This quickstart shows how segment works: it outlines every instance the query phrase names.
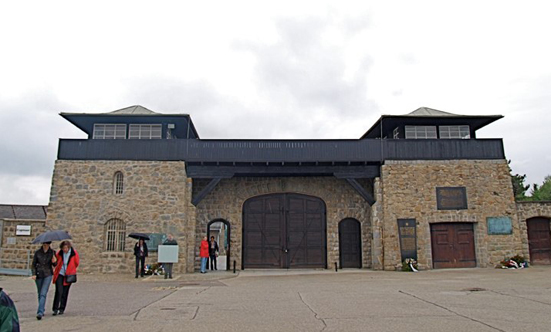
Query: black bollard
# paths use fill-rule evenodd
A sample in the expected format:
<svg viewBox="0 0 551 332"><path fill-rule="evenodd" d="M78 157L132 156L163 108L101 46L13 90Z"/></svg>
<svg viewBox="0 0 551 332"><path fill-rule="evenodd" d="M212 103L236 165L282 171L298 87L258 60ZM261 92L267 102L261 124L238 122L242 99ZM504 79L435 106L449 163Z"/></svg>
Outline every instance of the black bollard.
<svg viewBox="0 0 551 332"><path fill-rule="evenodd" d="M233 272L235 275L236 271L236 262L234 259L233 264Z"/></svg>
<svg viewBox="0 0 551 332"><path fill-rule="evenodd" d="M338 272L338 267L337 262L333 263L335 264L335 272Z"/></svg>

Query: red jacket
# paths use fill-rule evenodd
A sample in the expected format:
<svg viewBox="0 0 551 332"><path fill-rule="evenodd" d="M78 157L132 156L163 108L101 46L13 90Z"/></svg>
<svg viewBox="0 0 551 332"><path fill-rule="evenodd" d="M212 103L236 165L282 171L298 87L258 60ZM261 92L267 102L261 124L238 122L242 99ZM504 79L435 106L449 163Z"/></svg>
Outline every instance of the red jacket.
<svg viewBox="0 0 551 332"><path fill-rule="evenodd" d="M200 252L200 257L204 258L208 258L209 256L209 246L208 241L203 241L205 240L201 241Z"/></svg>
<svg viewBox="0 0 551 332"><path fill-rule="evenodd" d="M65 273L65 275L72 275L77 273L77 268L79 265L80 260L78 254L74 248L71 248L71 252ZM53 284L55 284L60 272L63 265L63 251L59 250L56 254L57 262L55 269L54 268ZM65 286L70 285L64 281Z"/></svg>

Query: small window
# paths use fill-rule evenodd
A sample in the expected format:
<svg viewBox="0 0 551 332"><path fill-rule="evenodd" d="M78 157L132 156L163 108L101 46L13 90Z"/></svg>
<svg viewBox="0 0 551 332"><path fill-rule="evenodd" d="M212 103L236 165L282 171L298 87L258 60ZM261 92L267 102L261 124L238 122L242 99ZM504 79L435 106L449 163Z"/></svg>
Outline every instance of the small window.
<svg viewBox="0 0 551 332"><path fill-rule="evenodd" d="M398 139L399 137L399 129L400 128L396 127L393 132L393 137L394 139Z"/></svg>
<svg viewBox="0 0 551 332"><path fill-rule="evenodd" d="M458 126L439 126L439 131L441 140L442 139L470 139L470 129L468 125L462 125Z"/></svg>
<svg viewBox="0 0 551 332"><path fill-rule="evenodd" d="M122 172L116 172L114 178L114 193L118 195L123 194L124 188L124 181Z"/></svg>
<svg viewBox="0 0 551 332"><path fill-rule="evenodd" d="M406 126L405 129L405 134L406 139L436 139L437 137L436 126Z"/></svg>
<svg viewBox="0 0 551 332"><path fill-rule="evenodd" d="M129 130L129 139L161 139L162 131L162 126L159 124L131 124Z"/></svg>
<svg viewBox="0 0 551 332"><path fill-rule="evenodd" d="M126 139L126 124L94 124L93 139Z"/></svg>
<svg viewBox="0 0 551 332"><path fill-rule="evenodd" d="M116 251L123 252L125 249L126 229L126 225L121 219L113 218L108 221L105 225L105 251Z"/></svg>

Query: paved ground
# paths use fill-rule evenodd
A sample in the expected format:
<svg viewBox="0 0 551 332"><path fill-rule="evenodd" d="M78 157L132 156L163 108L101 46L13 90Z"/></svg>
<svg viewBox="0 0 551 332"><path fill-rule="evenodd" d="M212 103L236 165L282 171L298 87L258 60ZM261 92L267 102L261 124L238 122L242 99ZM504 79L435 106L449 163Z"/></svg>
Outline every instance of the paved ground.
<svg viewBox="0 0 551 332"><path fill-rule="evenodd" d="M17 304L23 331L228 331L519 331L551 331L551 267L532 267L523 270L468 269L427 271L416 273L360 271L246 271L237 276L226 272L184 275L167 282L157 277L141 279L121 275L107 276L80 275L78 283L72 287L67 312L62 316L51 316L52 287L48 296L47 315L40 321L35 320L36 298L33 280L17 277L0 277L0 285L8 291Z"/></svg>

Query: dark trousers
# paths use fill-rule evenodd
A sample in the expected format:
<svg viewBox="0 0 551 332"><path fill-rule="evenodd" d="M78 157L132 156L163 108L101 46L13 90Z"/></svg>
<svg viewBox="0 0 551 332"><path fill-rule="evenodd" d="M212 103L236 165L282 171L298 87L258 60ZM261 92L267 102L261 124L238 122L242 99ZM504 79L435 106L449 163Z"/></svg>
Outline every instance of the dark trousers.
<svg viewBox="0 0 551 332"><path fill-rule="evenodd" d="M216 255L210 255L210 270L213 270L213 264L214 266L214 270L217 270L217 259Z"/></svg>
<svg viewBox="0 0 551 332"><path fill-rule="evenodd" d="M56 281L55 286L55 294L53 304L53 309L54 311L61 310L59 311L64 311L66 307L69 293L69 290L71 286L71 284L66 285L63 285L64 279L65 281L65 276L59 275Z"/></svg>
<svg viewBox="0 0 551 332"><path fill-rule="evenodd" d="M172 275L173 263L163 263L163 264L165 271L165 279L168 278L172 278Z"/></svg>
<svg viewBox="0 0 551 332"><path fill-rule="evenodd" d="M136 273L135 275L137 278L139 273L142 277L145 275L145 257L142 257L136 256ZM141 270L139 267L141 261Z"/></svg>

